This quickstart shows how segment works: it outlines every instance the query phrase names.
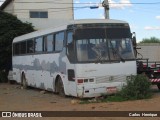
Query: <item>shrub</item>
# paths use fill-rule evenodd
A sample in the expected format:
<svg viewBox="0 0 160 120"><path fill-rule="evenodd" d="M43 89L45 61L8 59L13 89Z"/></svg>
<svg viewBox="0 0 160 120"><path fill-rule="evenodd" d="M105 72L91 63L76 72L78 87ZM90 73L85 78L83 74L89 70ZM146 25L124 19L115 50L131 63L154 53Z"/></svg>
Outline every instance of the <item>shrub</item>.
<svg viewBox="0 0 160 120"><path fill-rule="evenodd" d="M0 71L0 83L7 82L7 73L4 71Z"/></svg>
<svg viewBox="0 0 160 120"><path fill-rule="evenodd" d="M123 87L119 94L119 95L127 100L131 100L144 99L151 97L151 88L150 90L151 83L148 78L144 75L138 75L136 76L131 76L131 79L127 81L127 85Z"/></svg>
<svg viewBox="0 0 160 120"><path fill-rule="evenodd" d="M151 83L147 77L145 75L141 74L142 75L132 76L131 76L130 80L127 80L127 85L122 87L121 91L113 95L102 95L99 100L92 99L94 100L90 101L92 100L83 100L79 103L84 104L90 103L107 102L120 102L129 100L133 100L146 99L150 98L152 94L151 93ZM102 100L101 98L103 98Z"/></svg>

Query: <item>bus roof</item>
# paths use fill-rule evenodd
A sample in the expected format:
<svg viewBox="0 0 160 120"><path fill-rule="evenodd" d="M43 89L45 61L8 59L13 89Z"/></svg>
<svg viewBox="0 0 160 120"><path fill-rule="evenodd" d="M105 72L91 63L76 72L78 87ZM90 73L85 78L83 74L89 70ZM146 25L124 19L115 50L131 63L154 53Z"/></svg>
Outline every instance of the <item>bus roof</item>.
<svg viewBox="0 0 160 120"><path fill-rule="evenodd" d="M33 32L20 36L14 38L13 42L16 42L29 39L40 36L47 34L49 34L53 32L64 30L66 29L68 25L77 24L85 24L89 23L87 24L92 23L90 24L95 23L127 23L127 22L119 20L109 19L81 19L77 20L73 20L69 22L67 23L69 24L62 25L55 27L53 27L45 29L40 30Z"/></svg>
<svg viewBox="0 0 160 120"><path fill-rule="evenodd" d="M76 20L70 21L69 25L70 24L81 24L94 23L127 23L127 22L119 20L109 19L78 19L80 20Z"/></svg>

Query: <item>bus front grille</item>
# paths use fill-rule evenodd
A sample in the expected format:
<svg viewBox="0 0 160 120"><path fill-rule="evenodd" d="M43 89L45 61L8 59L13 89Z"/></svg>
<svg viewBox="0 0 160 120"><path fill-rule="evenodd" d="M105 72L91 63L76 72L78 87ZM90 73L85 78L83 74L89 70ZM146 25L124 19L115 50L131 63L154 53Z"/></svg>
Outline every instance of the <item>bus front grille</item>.
<svg viewBox="0 0 160 120"><path fill-rule="evenodd" d="M105 83L118 82L126 82L126 76L124 75L118 75L116 76L106 76L96 77L96 83Z"/></svg>

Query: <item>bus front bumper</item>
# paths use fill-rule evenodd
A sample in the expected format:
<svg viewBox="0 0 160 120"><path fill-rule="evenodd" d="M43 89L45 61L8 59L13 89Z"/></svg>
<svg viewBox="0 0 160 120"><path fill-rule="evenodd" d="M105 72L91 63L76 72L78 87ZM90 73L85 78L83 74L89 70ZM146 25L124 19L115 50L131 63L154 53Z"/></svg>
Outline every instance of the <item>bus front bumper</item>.
<svg viewBox="0 0 160 120"><path fill-rule="evenodd" d="M114 83L110 83L94 84L88 84L78 85L77 93L77 97L84 98L98 97L100 96L114 94L121 90L121 88L125 85L127 84L124 82L112 82Z"/></svg>

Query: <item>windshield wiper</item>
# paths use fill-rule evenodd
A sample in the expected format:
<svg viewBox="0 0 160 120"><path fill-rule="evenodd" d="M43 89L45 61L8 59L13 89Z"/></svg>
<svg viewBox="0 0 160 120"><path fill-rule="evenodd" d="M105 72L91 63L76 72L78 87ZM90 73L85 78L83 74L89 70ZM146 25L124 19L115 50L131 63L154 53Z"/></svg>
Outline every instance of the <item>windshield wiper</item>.
<svg viewBox="0 0 160 120"><path fill-rule="evenodd" d="M125 60L119 53L116 49L112 48L114 51L119 57L122 62L125 62Z"/></svg>
<svg viewBox="0 0 160 120"><path fill-rule="evenodd" d="M122 62L125 62L125 59L121 56L117 50L118 49L113 48L113 46L111 42L110 40L110 42L111 46L113 51L117 54Z"/></svg>
<svg viewBox="0 0 160 120"><path fill-rule="evenodd" d="M102 63L105 59L107 56L105 55L107 52L104 48L98 47L95 49L95 51L97 54L97 60L96 58L95 63L99 63L98 62ZM104 60L101 59L104 58Z"/></svg>

